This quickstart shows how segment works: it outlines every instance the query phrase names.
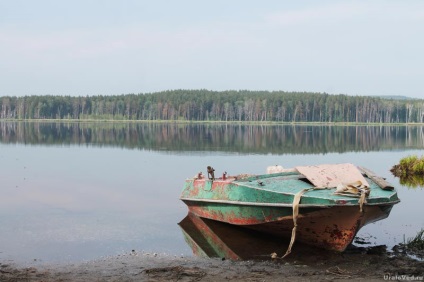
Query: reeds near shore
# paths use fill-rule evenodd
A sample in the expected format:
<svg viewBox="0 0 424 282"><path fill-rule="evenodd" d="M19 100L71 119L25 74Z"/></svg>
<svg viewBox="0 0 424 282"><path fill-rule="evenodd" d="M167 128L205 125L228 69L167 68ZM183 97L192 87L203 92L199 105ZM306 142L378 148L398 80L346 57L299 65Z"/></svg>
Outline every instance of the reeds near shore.
<svg viewBox="0 0 424 282"><path fill-rule="evenodd" d="M424 229L421 229L417 234L415 237L409 239L407 243L406 244L408 249L411 249L419 251L424 251Z"/></svg>

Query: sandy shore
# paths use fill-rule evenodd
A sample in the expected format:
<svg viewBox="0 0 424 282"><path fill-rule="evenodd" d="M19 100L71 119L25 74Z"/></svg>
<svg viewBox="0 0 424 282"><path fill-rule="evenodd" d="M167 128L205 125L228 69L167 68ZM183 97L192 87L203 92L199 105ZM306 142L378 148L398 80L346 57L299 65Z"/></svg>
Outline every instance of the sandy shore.
<svg viewBox="0 0 424 282"><path fill-rule="evenodd" d="M292 255L287 259L268 259L261 261L236 261L214 258L179 257L157 254L130 252L130 253L104 259L75 264L55 264L27 266L18 265L12 262L0 262L0 281L113 281L255 281L309 281L350 280L375 281L411 279L424 279L424 262L414 260L400 253L394 255L378 248L360 249L344 253L311 253L310 257L304 254Z"/></svg>

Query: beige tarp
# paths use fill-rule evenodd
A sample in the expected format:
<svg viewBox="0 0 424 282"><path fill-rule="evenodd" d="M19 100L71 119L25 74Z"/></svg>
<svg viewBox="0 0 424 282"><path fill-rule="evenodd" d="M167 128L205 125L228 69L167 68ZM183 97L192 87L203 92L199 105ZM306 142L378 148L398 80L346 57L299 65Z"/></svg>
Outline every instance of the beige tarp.
<svg viewBox="0 0 424 282"><path fill-rule="evenodd" d="M303 175L313 184L317 187L324 187L331 188L336 187L340 184L352 183L360 180L362 184L369 187L368 183L357 168L357 167L349 163L343 164L318 165L314 166L300 166L294 167Z"/></svg>

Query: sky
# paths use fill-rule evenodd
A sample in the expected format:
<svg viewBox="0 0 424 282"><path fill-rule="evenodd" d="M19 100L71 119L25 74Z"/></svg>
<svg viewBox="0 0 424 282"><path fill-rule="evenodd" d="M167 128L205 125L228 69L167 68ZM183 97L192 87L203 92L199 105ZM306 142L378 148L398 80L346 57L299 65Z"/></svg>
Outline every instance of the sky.
<svg viewBox="0 0 424 282"><path fill-rule="evenodd" d="M0 0L0 96L53 95L89 96L94 95L116 95L134 93L147 93L177 89L239 90L300 91L355 95L399 95L424 99L424 0L331 1L231 0L198 1L192 0L167 1L121 0Z"/></svg>

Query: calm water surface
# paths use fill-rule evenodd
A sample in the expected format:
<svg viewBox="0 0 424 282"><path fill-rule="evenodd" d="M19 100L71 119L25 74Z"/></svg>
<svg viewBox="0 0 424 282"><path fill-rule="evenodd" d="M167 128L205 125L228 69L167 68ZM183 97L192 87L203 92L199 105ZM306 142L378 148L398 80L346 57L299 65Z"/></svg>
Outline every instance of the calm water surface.
<svg viewBox="0 0 424 282"><path fill-rule="evenodd" d="M423 187L404 187L388 170L403 157L413 154L423 156L424 142L424 127L399 127L269 126L189 125L167 124L121 124L99 123L95 124L59 123L4 123L0 124L0 173L1 177L0 194L0 260L12 260L20 262L73 262L98 258L128 252L132 250L190 256L192 251L185 241L178 223L187 215L187 208L179 199L184 180L200 171L206 172L206 165L212 165L218 174L226 170L229 174L250 173L264 173L267 166L277 164L287 167L312 164L349 162L371 169L397 186L397 190L402 202L394 207L389 218L364 227L357 235L373 245L385 244L390 247L417 233L424 225Z"/></svg>

